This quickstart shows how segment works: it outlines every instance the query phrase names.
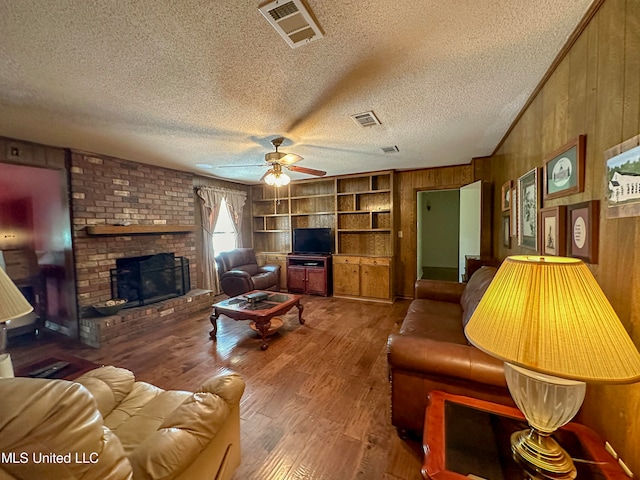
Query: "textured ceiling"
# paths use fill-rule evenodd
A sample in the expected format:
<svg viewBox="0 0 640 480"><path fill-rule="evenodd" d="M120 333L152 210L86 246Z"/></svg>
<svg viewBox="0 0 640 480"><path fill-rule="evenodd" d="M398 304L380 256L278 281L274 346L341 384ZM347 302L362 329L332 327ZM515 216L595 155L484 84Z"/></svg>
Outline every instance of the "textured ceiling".
<svg viewBox="0 0 640 480"><path fill-rule="evenodd" d="M258 0L0 0L0 135L119 157L249 183L257 182L266 170L265 166L239 167L261 164L273 138L282 135L287 139L280 150L304 156L300 166L324 170L333 175L394 168L407 169L469 163L472 157L490 155L590 5L592 0L370 0L311 0L307 1L326 37L292 50L258 11ZM382 124L363 130L349 115L373 109ZM396 145L400 153L384 155L379 148ZM209 171L196 167L197 162L213 165ZM293 179L306 177L293 172Z"/></svg>

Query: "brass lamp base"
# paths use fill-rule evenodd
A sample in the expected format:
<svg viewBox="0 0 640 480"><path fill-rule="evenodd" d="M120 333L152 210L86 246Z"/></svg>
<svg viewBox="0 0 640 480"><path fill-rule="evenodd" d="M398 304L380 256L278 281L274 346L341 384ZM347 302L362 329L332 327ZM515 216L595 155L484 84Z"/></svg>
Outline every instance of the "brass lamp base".
<svg viewBox="0 0 640 480"><path fill-rule="evenodd" d="M566 451L560 447L556 441L548 435L543 434L533 429L515 432L511 436L512 451L514 459L526 472L532 479L553 479L558 480L575 479L577 474L573 461Z"/></svg>

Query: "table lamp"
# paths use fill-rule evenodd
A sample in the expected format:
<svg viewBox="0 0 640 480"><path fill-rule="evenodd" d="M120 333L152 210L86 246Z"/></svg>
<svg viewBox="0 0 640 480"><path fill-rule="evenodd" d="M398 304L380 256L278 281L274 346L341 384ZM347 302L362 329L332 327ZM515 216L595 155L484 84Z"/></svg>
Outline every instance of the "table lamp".
<svg viewBox="0 0 640 480"><path fill-rule="evenodd" d="M552 433L575 417L584 399L586 383L630 383L640 380L640 354L587 266L579 259L559 257L513 256L504 260L465 328L465 334L470 343L490 355L504 360L506 381L513 399L527 420L530 430L515 432L511 437L513 457L532 478L574 479L577 471L571 458L552 437Z"/></svg>
<svg viewBox="0 0 640 480"><path fill-rule="evenodd" d="M6 323L12 319L20 317L34 310L3 269L0 267L0 378L9 377L13 377L13 370L9 353L5 353L7 341L7 330Z"/></svg>

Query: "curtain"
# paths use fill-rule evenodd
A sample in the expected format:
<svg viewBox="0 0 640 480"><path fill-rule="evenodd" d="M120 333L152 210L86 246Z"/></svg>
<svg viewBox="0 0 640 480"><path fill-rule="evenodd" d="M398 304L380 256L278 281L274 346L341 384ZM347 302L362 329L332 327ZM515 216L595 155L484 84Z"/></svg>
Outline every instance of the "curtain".
<svg viewBox="0 0 640 480"><path fill-rule="evenodd" d="M233 223L234 230L236 237L236 248L240 248L243 246L241 226L242 224L242 219L243 207L246 201L247 196L245 192L237 191L225 191L225 197Z"/></svg>
<svg viewBox="0 0 640 480"><path fill-rule="evenodd" d="M221 293L220 285L216 269L215 256L213 245L213 234L220 210L221 203L224 197L224 190L212 187L197 187L196 192L200 200L200 207L202 222L202 245L203 249L202 253L203 263L202 267L203 277L203 283L202 288L212 290L216 296Z"/></svg>

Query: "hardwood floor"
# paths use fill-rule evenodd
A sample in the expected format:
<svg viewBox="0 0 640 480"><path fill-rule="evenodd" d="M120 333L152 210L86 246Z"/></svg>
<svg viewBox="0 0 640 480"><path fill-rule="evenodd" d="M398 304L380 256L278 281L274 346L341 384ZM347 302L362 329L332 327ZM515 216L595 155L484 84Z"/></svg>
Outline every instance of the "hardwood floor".
<svg viewBox="0 0 640 480"><path fill-rule="evenodd" d="M11 338L9 347L15 368L63 352L102 364L109 364L131 369L139 380L147 381L166 389L193 389L212 374L222 369L231 369L243 374L247 385L241 404L242 464L234 476L234 480L293 480L306 479L419 480L422 457L420 442L400 440L389 421L390 399L386 358L386 341L389 334L398 330L409 304L409 300L400 300L392 305L313 296L303 296L305 325L298 325L296 308L285 315L283 328L270 339L270 347L265 351L259 350L260 340L245 321L236 322L223 316L219 319L218 341L209 340L208 310L170 325L166 325L116 345L96 350L49 334L38 340L27 337Z"/></svg>

